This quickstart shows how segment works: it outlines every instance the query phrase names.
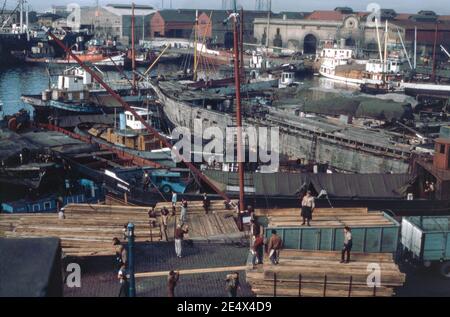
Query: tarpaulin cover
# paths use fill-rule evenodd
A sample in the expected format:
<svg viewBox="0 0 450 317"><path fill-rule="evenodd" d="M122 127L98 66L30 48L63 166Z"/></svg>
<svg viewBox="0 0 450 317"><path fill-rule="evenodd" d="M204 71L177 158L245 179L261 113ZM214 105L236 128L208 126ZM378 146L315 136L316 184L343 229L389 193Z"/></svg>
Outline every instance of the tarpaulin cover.
<svg viewBox="0 0 450 317"><path fill-rule="evenodd" d="M254 179L257 194L269 195L296 195L311 185L318 194L323 190L327 191L328 197L357 198L398 198L405 197L408 184L413 181L411 175L407 174L328 174L324 173L318 174L296 174L288 173L262 174L256 173Z"/></svg>

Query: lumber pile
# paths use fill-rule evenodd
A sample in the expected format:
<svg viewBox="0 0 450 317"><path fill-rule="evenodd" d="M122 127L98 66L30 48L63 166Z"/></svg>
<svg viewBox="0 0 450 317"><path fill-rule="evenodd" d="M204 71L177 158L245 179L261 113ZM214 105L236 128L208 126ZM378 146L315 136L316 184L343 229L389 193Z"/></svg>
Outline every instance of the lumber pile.
<svg viewBox="0 0 450 317"><path fill-rule="evenodd" d="M253 270L251 263L247 268L247 281L252 287L252 291L258 296L266 296L295 297L299 296L312 297L358 297L381 296L394 296L396 287L402 286L405 281L405 274L401 273L393 258L391 253L352 253L352 261L347 264L340 264L340 252L328 251L281 250L279 265L272 265L267 257L263 265L259 265ZM367 286L368 264L377 263L381 269L381 286L376 288Z"/></svg>
<svg viewBox="0 0 450 317"><path fill-rule="evenodd" d="M223 200L211 200L210 202L209 213L225 213L230 214L228 213L233 213L233 210L226 208ZM196 214L200 214L204 215L205 213L203 206L203 201L188 201L188 214L191 215ZM172 202L161 202L156 205L155 209L158 213L162 207L167 207L171 212L172 208ZM181 211L181 201L178 200L176 210L178 215Z"/></svg>
<svg viewBox="0 0 450 317"><path fill-rule="evenodd" d="M311 226L316 227L332 227L357 226L370 227L387 226L392 225L392 222L384 216L382 212L368 212L367 208L316 208L313 213L313 218L311 222ZM273 228L280 227L296 227L301 226L302 220L300 216L300 208L296 209L261 210L256 211L258 215L267 217L269 221L269 227Z"/></svg>
<svg viewBox="0 0 450 317"><path fill-rule="evenodd" d="M234 216L234 211L225 208L223 201L216 200L211 202L208 214L205 214L202 201L188 201L187 216L187 221L186 223L189 227L189 239L206 240L217 238L224 239L230 238L231 239L241 235L241 233L237 226ZM176 209L176 217L170 217L168 221L168 233L169 239L173 237L175 225L180 221L179 217L181 213L181 203L179 202ZM155 210L158 216L161 208L165 207L172 211L172 206L170 202L157 203Z"/></svg>
<svg viewBox="0 0 450 317"><path fill-rule="evenodd" d="M103 205L73 204L65 206L65 219L61 221L55 213L47 214L26 214L0 215L0 229L5 237L60 237L63 251L66 255L76 256L109 255L115 254L112 244L112 239L116 237L122 240L123 235L122 231L123 225L132 222L135 226L136 242L161 241L161 232L160 227L150 228L149 221L154 219L149 219L146 207L113 206Z"/></svg>

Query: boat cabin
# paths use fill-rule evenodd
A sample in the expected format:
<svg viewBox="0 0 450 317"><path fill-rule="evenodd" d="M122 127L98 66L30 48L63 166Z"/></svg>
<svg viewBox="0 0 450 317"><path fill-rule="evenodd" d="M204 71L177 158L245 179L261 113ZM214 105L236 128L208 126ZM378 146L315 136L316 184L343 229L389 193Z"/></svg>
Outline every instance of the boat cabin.
<svg viewBox="0 0 450 317"><path fill-rule="evenodd" d="M266 69L270 68L270 61L266 60L262 54L254 51L252 54L252 57L250 61L250 68L257 69Z"/></svg>
<svg viewBox="0 0 450 317"><path fill-rule="evenodd" d="M127 129L127 128L138 131L145 130L145 126L129 111L125 111L123 116L120 117L120 125L121 129ZM148 124L156 129L160 129L160 125L159 116L152 110L146 108L134 107L133 108L137 113L137 114L145 120Z"/></svg>
<svg viewBox="0 0 450 317"><path fill-rule="evenodd" d="M320 55L320 57L324 58L341 59L347 60L352 58L353 56L353 50L351 49L331 48L327 48L323 49Z"/></svg>
<svg viewBox="0 0 450 317"><path fill-rule="evenodd" d="M279 84L279 88L284 88L292 86L295 82L295 76L294 72L283 72L280 79Z"/></svg>
<svg viewBox="0 0 450 317"><path fill-rule="evenodd" d="M401 70L403 63L398 59L388 59L386 64L381 62L379 59L372 59L367 62L366 67L366 72L371 73L377 74L390 73L399 73Z"/></svg>
<svg viewBox="0 0 450 317"><path fill-rule="evenodd" d="M416 159L414 163L414 170L416 175L419 179L419 182L422 186L422 195L425 198L431 198L426 196L425 191L425 186L426 182L431 182L434 184L435 190L432 194L431 199L442 200L450 200L450 138L442 138L442 137L435 140L435 149L433 157L424 157Z"/></svg>

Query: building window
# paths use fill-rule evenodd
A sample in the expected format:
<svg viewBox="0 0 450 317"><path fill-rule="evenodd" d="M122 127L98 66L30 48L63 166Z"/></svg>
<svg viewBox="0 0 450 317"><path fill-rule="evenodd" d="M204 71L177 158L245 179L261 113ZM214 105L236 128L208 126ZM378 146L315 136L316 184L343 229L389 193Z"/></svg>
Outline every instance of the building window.
<svg viewBox="0 0 450 317"><path fill-rule="evenodd" d="M277 34L280 35L280 28L277 28Z"/></svg>
<svg viewBox="0 0 450 317"><path fill-rule="evenodd" d="M445 145L444 144L440 144L440 150L439 150L441 154L445 154Z"/></svg>
<svg viewBox="0 0 450 317"><path fill-rule="evenodd" d="M51 202L45 202L44 205L44 210L49 210L51 207Z"/></svg>
<svg viewBox="0 0 450 317"><path fill-rule="evenodd" d="M32 210L33 212L40 211L40 205L39 204L35 204L32 206Z"/></svg>

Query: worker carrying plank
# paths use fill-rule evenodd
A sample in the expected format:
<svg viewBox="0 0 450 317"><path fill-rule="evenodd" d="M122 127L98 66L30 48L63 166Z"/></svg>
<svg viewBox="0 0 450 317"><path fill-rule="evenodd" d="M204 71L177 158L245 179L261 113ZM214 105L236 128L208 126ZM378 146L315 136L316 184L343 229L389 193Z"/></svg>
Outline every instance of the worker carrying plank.
<svg viewBox="0 0 450 317"><path fill-rule="evenodd" d="M276 230L272 230L271 232L272 234L269 240L268 244L268 248L269 258L272 263L272 264L277 265L279 262L279 254L282 247L283 243L282 239L278 235Z"/></svg>

